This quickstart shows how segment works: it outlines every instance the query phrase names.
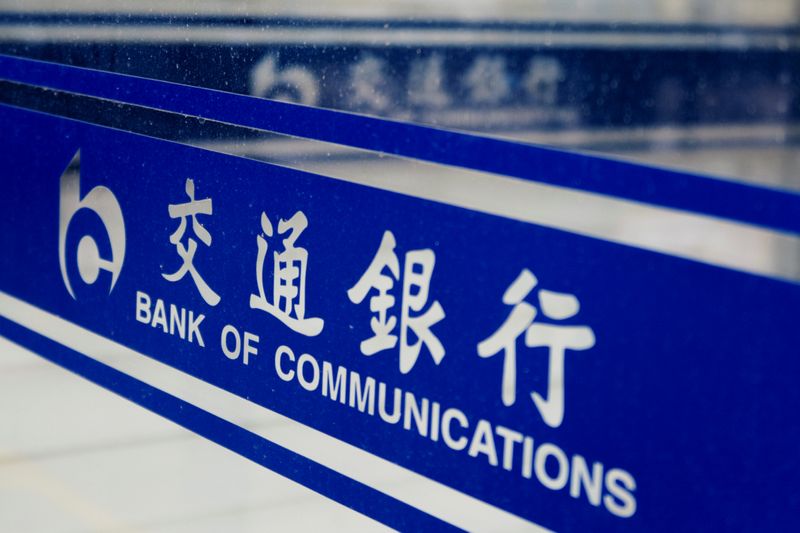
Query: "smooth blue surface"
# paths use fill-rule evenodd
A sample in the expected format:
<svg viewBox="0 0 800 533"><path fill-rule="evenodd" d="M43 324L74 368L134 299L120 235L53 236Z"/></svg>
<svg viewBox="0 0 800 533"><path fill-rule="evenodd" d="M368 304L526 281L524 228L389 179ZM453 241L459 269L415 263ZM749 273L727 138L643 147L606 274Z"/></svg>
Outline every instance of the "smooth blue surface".
<svg viewBox="0 0 800 533"><path fill-rule="evenodd" d="M728 270L309 174L32 112L1 107L0 122L14 129L0 148L3 193L0 197L0 289L179 369L464 492L558 531L797 530L800 462L796 452L800 429L796 412L800 404L797 314L800 286ZM622 519L564 489L551 491L535 480L489 465L485 455L473 457L351 408L276 377L273 355L280 344L334 364L465 412L473 428L479 418L514 429L544 443L630 473L636 479L636 514ZM591 326L597 340L593 349L566 353L564 423L557 429L545 425L527 393L546 393L547 351L517 344L517 403L507 408L500 400L502 355L481 359L475 346L498 328L511 309L500 301L505 290L524 267L536 273L540 288L576 295L581 311L567 324ZM447 316L432 329L447 350L441 365L435 365L425 347L412 371L401 374L396 349L365 357L358 344L371 335L368 299L356 306L346 295L368 266L386 229L394 232L400 262L410 249L431 249L437 257L427 305L438 299ZM94 285L81 285L73 255L82 233L96 235L102 256L108 253L101 226L89 213L74 222L67 237L68 267L78 298L73 301L62 282L58 260L59 178L77 150L81 150L81 192L103 184L116 194L125 218L127 250L119 281L109 295L107 273ZM311 338L294 333L272 316L249 307L249 295L256 292L256 253L262 210L276 223L302 209L310 223L296 243L309 251L306 315L326 320L321 335ZM206 304L189 278L173 284L161 278L181 264L169 237L177 226L166 206L186 201L185 178L194 179L197 199L212 198L214 214L200 219L214 239L211 247L199 247L194 264L222 300L216 308ZM135 320L136 290L207 316L202 326L206 347L202 349ZM259 352L247 367L222 355L218 336L225 323L260 335ZM337 485L326 494L352 505L353 489ZM278 460L277 471L304 482ZM24 345L36 343L4 325ZM642 183L651 185L652 176L642 169ZM272 238L269 251L284 249ZM139 391L125 394L142 403ZM200 432L217 441L217 431ZM392 292L400 300L400 281Z"/></svg>
<svg viewBox="0 0 800 533"><path fill-rule="evenodd" d="M504 175L749 223L792 233L800 233L800 194L749 185L564 151L358 115L256 98L155 80L0 55L0 79L30 84L174 112L274 132Z"/></svg>

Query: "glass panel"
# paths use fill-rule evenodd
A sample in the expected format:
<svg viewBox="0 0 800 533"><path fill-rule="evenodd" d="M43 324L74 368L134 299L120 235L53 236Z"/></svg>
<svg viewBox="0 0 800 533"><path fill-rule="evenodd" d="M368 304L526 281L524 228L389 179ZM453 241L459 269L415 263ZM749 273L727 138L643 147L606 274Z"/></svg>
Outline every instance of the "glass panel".
<svg viewBox="0 0 800 533"><path fill-rule="evenodd" d="M775 0L768 2L691 2L595 0L566 8L564 3L506 1L365 3L352 0L332 3L290 2L268 7L256 2L233 8L226 2L193 2L191 9L178 3L66 2L55 12L53 2L6 2L1 9L0 52L283 100L484 133L560 147L592 151L797 190L797 152L800 75L796 66L799 60L798 2Z"/></svg>

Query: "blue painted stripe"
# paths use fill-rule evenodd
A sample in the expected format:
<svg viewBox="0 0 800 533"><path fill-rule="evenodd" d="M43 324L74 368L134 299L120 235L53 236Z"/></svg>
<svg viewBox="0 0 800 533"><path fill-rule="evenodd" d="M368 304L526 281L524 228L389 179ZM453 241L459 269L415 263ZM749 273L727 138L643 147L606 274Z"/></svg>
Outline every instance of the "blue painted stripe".
<svg viewBox="0 0 800 533"><path fill-rule="evenodd" d="M310 107L151 79L8 56L0 55L0 79L23 83L213 120L246 127L491 173L737 221L795 234L800 233L800 194L549 148L330 110Z"/></svg>
<svg viewBox="0 0 800 533"><path fill-rule="evenodd" d="M232 423L79 353L29 330L5 318L0 316L0 335L35 352L42 357L159 415L256 463L278 473L395 529L413 531L461 531L453 526L432 516L273 443Z"/></svg>

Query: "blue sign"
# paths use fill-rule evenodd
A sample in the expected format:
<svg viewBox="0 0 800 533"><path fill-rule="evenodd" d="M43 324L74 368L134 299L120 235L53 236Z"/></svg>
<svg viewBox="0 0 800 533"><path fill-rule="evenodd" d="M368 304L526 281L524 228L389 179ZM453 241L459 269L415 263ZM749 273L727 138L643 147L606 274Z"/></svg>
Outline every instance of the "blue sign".
<svg viewBox="0 0 800 533"><path fill-rule="evenodd" d="M141 15L98 15L51 13L0 13L0 52L292 102L477 131L541 131L612 126L616 127L772 123L798 119L798 28L765 27L638 24L368 20L300 19Z"/></svg>
<svg viewBox="0 0 800 533"><path fill-rule="evenodd" d="M289 419L366 458L376 458L461 497L486 505L531 527L570 531L791 530L797 527L800 424L795 413L800 404L797 314L800 286L613 243L51 115L1 105L0 120L7 132L0 154L3 175L0 214L3 253L0 257L0 332L51 359L250 458L392 526L407 529L469 527L327 464L288 444L271 442L139 381L58 340L57 326L124 348L127 357L155 360ZM796 232L798 195L712 182L734 200L746 191L766 201L742 219ZM452 134L452 150L473 146L473 160L495 158L531 147ZM577 177L586 188L640 174L649 181L651 169L624 164L627 175ZM580 156L587 170L616 164L583 156L551 153L568 167ZM662 204L685 202L656 188ZM685 208L704 207L686 188ZM389 132L398 125L362 118ZM687 174L686 183L712 183Z"/></svg>

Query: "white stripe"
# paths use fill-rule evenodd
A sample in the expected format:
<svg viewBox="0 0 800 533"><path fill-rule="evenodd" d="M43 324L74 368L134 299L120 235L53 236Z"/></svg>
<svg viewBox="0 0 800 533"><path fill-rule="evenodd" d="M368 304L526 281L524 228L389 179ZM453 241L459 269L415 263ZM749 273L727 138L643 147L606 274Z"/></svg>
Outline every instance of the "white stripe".
<svg viewBox="0 0 800 533"><path fill-rule="evenodd" d="M520 531L545 532L549 530L416 473L235 395L162 363L10 295L0 290L0 315L24 327L95 360L235 424L272 442L458 527L473 531Z"/></svg>
<svg viewBox="0 0 800 533"><path fill-rule="evenodd" d="M273 27L209 26L101 25L52 25L2 24L0 28L0 40L32 43L129 42L226 44L245 45L326 45L407 46L457 46L470 47L486 45L516 48L544 47L573 48L673 48L682 50L700 48L745 50L752 49L776 49L783 52L800 46L800 38L794 35L749 33L736 31L730 33L698 32L606 32L502 30L487 30L440 28L424 29L391 28L375 29L353 28Z"/></svg>
<svg viewBox="0 0 800 533"><path fill-rule="evenodd" d="M523 131L491 132L490 136L527 142L563 147L598 144L603 145L615 144L632 145L650 144L662 149L671 145L695 145L699 148L703 148L712 143L727 144L733 142L754 145L758 143L766 143L774 145L786 143L788 138L800 136L800 123L787 122L782 124L766 123L728 123L721 125L669 125L610 128L595 128L567 129L560 131Z"/></svg>
<svg viewBox="0 0 800 533"><path fill-rule="evenodd" d="M539 225L746 272L800 282L800 237L744 223L514 178L461 168L408 159L315 141L287 138L278 139L201 143L196 146L213 151L251 158L348 182ZM329 159L325 156L348 154L359 155L358 159Z"/></svg>
<svg viewBox="0 0 800 533"><path fill-rule="evenodd" d="M675 24L698 23L725 25L773 25L790 24L796 21L797 13L793 2L785 0L727 0L718 3L713 0L637 0L633 3L608 0L583 0L579 2L566 2L562 0L521 0L430 0L423 2L403 0L383 0L379 2L366 2L362 0L337 0L330 2L307 0L194 0L190 2L171 0L66 0L0 0L0 11L19 13L60 13L111 14L174 15L234 17L257 16L284 16L312 18L334 18L376 20L398 19L437 20L496 20L552 22L559 21L627 23L664 23Z"/></svg>
<svg viewBox="0 0 800 533"><path fill-rule="evenodd" d="M479 131L479 135L505 140L518 141L567 149L599 145L619 145L621 153L633 150L642 145L663 150L673 147L687 146L689 150L707 149L711 145L719 145L730 150L737 150L743 146L728 147L730 143L742 143L745 148L754 146L760 148L764 144L789 150L794 148L783 146L789 139L800 136L800 123L771 124L767 123L744 124L738 123L729 123L724 125L646 126L615 128L573 128L555 131L539 130ZM209 150L260 155L267 157L283 157L301 159L305 157L323 155L332 151L338 155L363 153L360 149L320 142L311 145L304 139L286 137L267 141L242 139L189 143Z"/></svg>

